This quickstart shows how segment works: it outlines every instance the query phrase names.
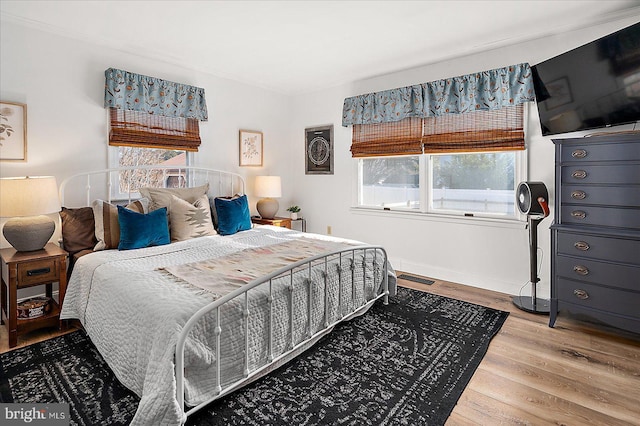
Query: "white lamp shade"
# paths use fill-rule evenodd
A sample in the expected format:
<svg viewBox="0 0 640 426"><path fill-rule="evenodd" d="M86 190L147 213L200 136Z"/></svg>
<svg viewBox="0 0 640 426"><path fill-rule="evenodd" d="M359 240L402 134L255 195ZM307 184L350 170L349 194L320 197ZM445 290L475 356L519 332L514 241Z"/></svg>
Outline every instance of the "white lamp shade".
<svg viewBox="0 0 640 426"><path fill-rule="evenodd" d="M255 188L254 192L257 197L270 198L277 198L281 197L281 178L278 176L257 176L255 182Z"/></svg>
<svg viewBox="0 0 640 426"><path fill-rule="evenodd" d="M55 177L49 176L41 176L39 177L26 177L4 178L0 178L0 217L21 217L52 214L60 211L61 207L58 193L58 189Z"/></svg>

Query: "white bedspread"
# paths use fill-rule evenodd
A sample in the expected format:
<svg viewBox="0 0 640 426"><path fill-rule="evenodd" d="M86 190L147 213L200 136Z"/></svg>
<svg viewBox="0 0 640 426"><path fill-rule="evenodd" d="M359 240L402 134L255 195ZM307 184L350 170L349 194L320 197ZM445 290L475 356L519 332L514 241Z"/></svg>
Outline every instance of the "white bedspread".
<svg viewBox="0 0 640 426"><path fill-rule="evenodd" d="M62 319L79 319L97 348L120 381L139 396L141 400L132 425L175 425L180 423L181 410L176 399L176 384L174 374L174 355L177 336L191 315L214 299L213 295L172 276L161 268L216 258L250 248L275 244L301 237L343 240L267 226L263 226L231 236L204 237L157 247L127 251L112 250L93 253L78 259L69 283L61 315ZM211 397L216 374L213 332L215 321L207 319L198 325L188 340L185 352L186 368L186 400L188 405L193 406ZM222 368L221 379L223 386L241 379L244 365L244 338L241 309L232 307L222 310L221 326L223 330L221 348ZM257 314L250 324L250 369L267 363L266 342L264 336L265 308L260 301L264 294L263 288L250 291L250 310ZM291 338L288 326L288 298L283 287L274 289L274 309L281 314L274 325L274 350L276 354L286 350ZM301 341L309 331L322 329L324 310L323 291L314 280L312 320L308 323L304 315L296 315L294 340ZM304 286L295 290L295 311L305 311L308 293ZM391 295L396 292L393 271L389 265L389 287ZM338 318L337 308L333 307L329 315ZM352 273L344 270L341 280ZM364 289L360 289L356 299L362 297ZM330 297L339 297L333 289Z"/></svg>

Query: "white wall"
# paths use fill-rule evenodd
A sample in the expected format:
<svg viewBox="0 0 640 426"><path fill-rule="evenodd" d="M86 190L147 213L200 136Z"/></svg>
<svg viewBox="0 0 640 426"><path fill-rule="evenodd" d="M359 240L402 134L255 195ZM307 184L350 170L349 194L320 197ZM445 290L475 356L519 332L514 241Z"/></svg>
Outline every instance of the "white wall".
<svg viewBox="0 0 640 426"><path fill-rule="evenodd" d="M444 78L522 62L536 63L638 21L638 16L583 30L362 81L301 96L289 97L192 70L128 53L5 21L0 24L0 99L28 104L28 161L24 163L0 163L0 176L55 175L59 181L74 173L107 167L107 117L103 105L104 69L113 67L206 88L209 122L201 124L202 145L196 161L199 165L239 172L246 177L252 207L252 176L259 174L278 174L284 179L280 215L291 203L300 205L310 232L325 233L328 225L332 226L333 234L385 245L397 269L515 294L528 280L528 237L524 226L487 226L487 222L469 221L447 222L381 214L360 214L350 210L355 172L349 150L352 129L341 127L342 102L345 97ZM334 124L335 152L335 175L304 175L304 128ZM528 120L529 180L542 180L548 185L553 203L554 150L550 138L541 137L536 111L534 106ZM264 168L238 168L238 129L260 130L264 132ZM539 244L544 251L539 289L541 295L548 295L550 245L548 228L552 220L548 218L541 224ZM0 247L8 244L1 238Z"/></svg>
<svg viewBox="0 0 640 426"><path fill-rule="evenodd" d="M345 97L415 84L524 62L537 63L639 21L637 16L583 30L537 40L444 62L365 80L323 91L299 96L293 99L294 114L290 130L293 143L295 187L295 202L301 206L311 232L325 233L328 225L332 227L333 234L384 245L397 269L485 288L516 294L529 280L528 232L523 223L518 226L511 225L493 226L477 219L446 221L380 213L360 213L350 209L354 202L353 189L356 173L350 154L351 128L341 127L342 104ZM303 128L334 123L335 153L335 175L304 175ZM535 105L531 105L526 131L529 160L529 181L544 181L549 188L551 204L554 198L554 146L550 138L542 137ZM539 246L543 251L538 291L540 296L548 298L550 277L550 232L551 218L546 218L539 227ZM530 294L530 285L526 285L522 294ZM615 130L628 129L632 126L621 126ZM582 136L581 132L570 136Z"/></svg>
<svg viewBox="0 0 640 426"><path fill-rule="evenodd" d="M195 71L179 66L126 53L110 48L42 31L11 22L2 21L0 37L0 100L27 103L28 119L28 162L0 162L0 177L32 175L54 175L60 183L65 177L81 172L107 168L107 114L103 106L105 69L112 67L205 88L210 121L200 123L202 144L194 165L223 169L239 173L246 177L251 205L256 206L252 196L253 175L280 173L283 177L283 190L286 195L292 193L288 150L283 148L287 143L289 124L287 117L291 102L287 96ZM238 167L238 133L239 129L258 130L264 132L264 167ZM2 237L0 246L7 248L8 244Z"/></svg>

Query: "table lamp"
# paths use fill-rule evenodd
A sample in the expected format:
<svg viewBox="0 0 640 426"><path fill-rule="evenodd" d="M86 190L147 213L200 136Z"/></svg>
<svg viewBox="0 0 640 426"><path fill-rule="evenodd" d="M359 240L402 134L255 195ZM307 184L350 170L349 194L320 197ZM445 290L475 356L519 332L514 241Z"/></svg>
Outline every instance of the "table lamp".
<svg viewBox="0 0 640 426"><path fill-rule="evenodd" d="M257 210L261 217L267 219L274 219L279 207L278 201L273 198L281 198L281 178L278 176L257 176L255 182L255 195L262 198L257 203Z"/></svg>
<svg viewBox="0 0 640 426"><path fill-rule="evenodd" d="M41 176L39 177L17 177L0 179L0 217L10 217L3 227L3 234L7 241L19 252L40 250L47 244L55 229L55 223L51 218L43 215L59 212L61 208L58 193L58 189L55 177L49 176Z"/></svg>

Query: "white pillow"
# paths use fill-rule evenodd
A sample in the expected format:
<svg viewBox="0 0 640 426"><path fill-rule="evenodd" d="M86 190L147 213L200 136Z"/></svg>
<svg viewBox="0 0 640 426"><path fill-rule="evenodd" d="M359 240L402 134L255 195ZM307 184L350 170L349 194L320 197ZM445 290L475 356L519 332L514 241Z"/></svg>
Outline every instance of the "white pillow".
<svg viewBox="0 0 640 426"><path fill-rule="evenodd" d="M170 223L170 235L172 241L180 241L205 236L216 235L211 216L210 205L206 194L199 197L194 203L190 203L172 194L171 203L169 209L171 218Z"/></svg>

